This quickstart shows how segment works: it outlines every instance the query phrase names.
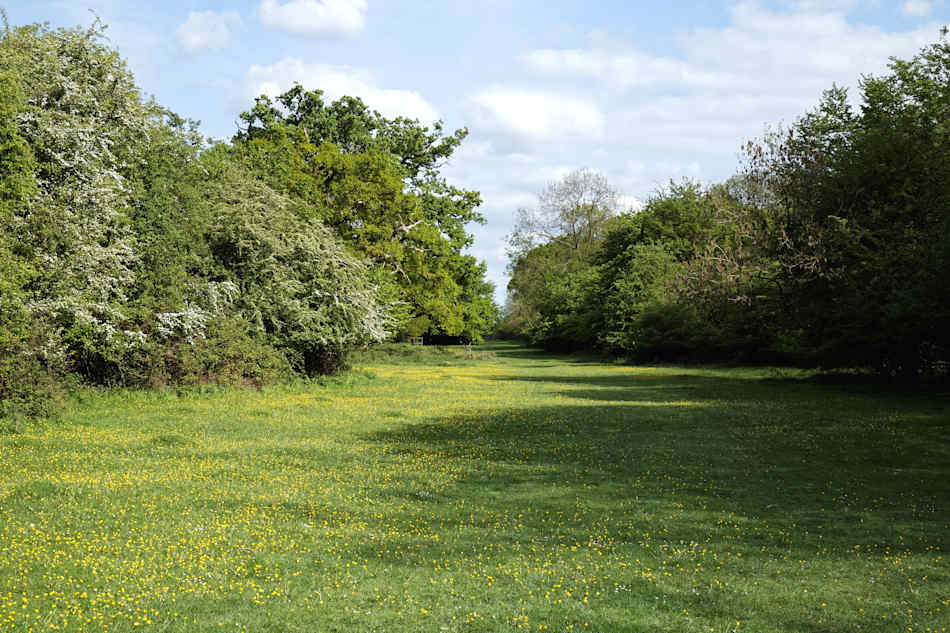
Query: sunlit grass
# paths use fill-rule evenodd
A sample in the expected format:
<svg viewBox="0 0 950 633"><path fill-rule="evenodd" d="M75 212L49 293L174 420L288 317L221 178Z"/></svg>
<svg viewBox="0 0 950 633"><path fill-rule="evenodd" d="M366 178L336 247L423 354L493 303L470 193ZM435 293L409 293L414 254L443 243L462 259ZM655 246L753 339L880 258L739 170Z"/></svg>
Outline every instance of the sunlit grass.
<svg viewBox="0 0 950 633"><path fill-rule="evenodd" d="M944 555L950 535L950 407L945 396L889 393L867 388L823 386L768 370L638 368L551 357L499 344L479 361L448 354L397 365L378 355L349 375L315 384L252 391L87 393L60 425L0 437L0 631L703 631L945 631L950 621L950 568Z"/></svg>

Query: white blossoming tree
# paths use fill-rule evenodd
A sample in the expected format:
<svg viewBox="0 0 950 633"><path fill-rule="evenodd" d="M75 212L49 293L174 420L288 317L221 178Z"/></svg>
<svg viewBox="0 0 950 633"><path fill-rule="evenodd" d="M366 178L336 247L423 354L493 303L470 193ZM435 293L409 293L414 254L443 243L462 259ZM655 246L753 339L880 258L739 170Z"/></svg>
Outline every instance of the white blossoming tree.
<svg viewBox="0 0 950 633"><path fill-rule="evenodd" d="M207 146L190 123L143 98L118 53L103 44L99 24L87 29L53 29L38 25L0 30L0 267L0 413L28 400L22 368L31 367L50 377L72 373L98 383L159 384L213 380L260 380L291 371L317 373L339 369L347 347L385 339L391 326L390 312L362 259L337 240L303 204L276 193L247 167L242 156L226 145Z"/></svg>
<svg viewBox="0 0 950 633"><path fill-rule="evenodd" d="M33 196L10 211L7 221L18 238L16 250L29 260L35 274L26 289L27 307L44 340L40 351L45 364L57 369L79 369L89 372L91 367L77 367L141 341L141 337L126 329L123 305L135 280L136 239L125 218L131 195L126 176L135 168L150 126L151 109L140 97L131 76L117 53L98 43L98 29L52 31L38 25L6 31L0 44L0 55L16 72L24 99L15 115L18 134L30 147L35 161Z"/></svg>

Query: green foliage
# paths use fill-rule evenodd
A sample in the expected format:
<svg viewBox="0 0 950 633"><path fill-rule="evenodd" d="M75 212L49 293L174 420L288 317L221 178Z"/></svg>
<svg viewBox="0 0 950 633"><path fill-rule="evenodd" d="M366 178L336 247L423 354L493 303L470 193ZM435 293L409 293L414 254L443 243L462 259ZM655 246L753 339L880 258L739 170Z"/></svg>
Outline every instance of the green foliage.
<svg viewBox="0 0 950 633"><path fill-rule="evenodd" d="M509 306L503 327L513 330L535 344L571 349L581 345L571 340L571 335L559 331L565 319L573 318L573 310L579 307L581 279L587 275L590 266L587 260L572 258L570 246L560 241L552 241L529 249L512 261L509 267L511 278L508 285Z"/></svg>
<svg viewBox="0 0 950 633"><path fill-rule="evenodd" d="M279 195L225 156L220 157L208 152L204 162L211 174L209 192L215 221L209 232L208 241L216 266L237 288L236 306L253 325L256 333L267 338L277 348L285 351L293 367L308 374L325 373L340 366L347 346L383 340L387 334L387 314L379 304L365 264L345 251L320 222L294 210L293 202Z"/></svg>
<svg viewBox="0 0 950 633"><path fill-rule="evenodd" d="M626 214L609 228L609 233L605 236L601 250L597 255L598 260L610 266L623 268L628 262L624 252L633 244L648 244L661 245L676 261L686 261L695 255L696 251L712 239L718 227L715 215L715 208L706 194L698 184L687 181L679 183L671 182L667 190L662 190L652 197L641 211Z"/></svg>
<svg viewBox="0 0 950 633"><path fill-rule="evenodd" d="M587 348L594 342L593 333L590 326L594 308L588 300L596 280L596 270L588 266L575 266L559 275L553 274L547 275L541 290L541 301L538 306L539 318L528 326L527 333L529 340L548 349L568 351Z"/></svg>
<svg viewBox="0 0 950 633"><path fill-rule="evenodd" d="M479 302L492 291L483 284L484 268L452 250L466 241L442 235L436 223L426 221L422 189L445 205L455 198L436 177L438 163L465 137L463 132L449 138L403 121L378 120L388 144L415 156L400 163L380 144L352 154L329 142L318 145L274 134L234 147L206 145L191 122L143 100L118 53L103 44L100 24L91 28L54 30L38 25L5 30L0 41L0 219L0 416L31 417L48 414L57 385L74 375L95 383L146 386L173 384L261 384L299 374L331 373L345 366L348 349L385 339L397 320L408 322L428 300L441 305L427 312L459 331L468 326L473 338L491 326L490 309ZM357 118L337 103L331 120L355 140ZM411 294L394 273L403 263L414 277ZM417 193L406 191L406 178L413 182Z"/></svg>
<svg viewBox="0 0 950 633"><path fill-rule="evenodd" d="M8 33L4 33L0 45L0 51L8 51L4 67L0 72L0 420L48 416L52 413L57 390L53 379L38 360L39 332L32 319L27 305L28 297L27 287L35 277L35 269L20 247L15 228L17 214L36 193L36 163L28 144L20 134L16 119L27 105L21 74L23 70L20 58L9 50Z"/></svg>
<svg viewBox="0 0 950 633"><path fill-rule="evenodd" d="M148 356L139 360L135 366L141 367L142 375L138 376L136 382L149 387L160 387L168 385L246 385L260 386L288 380L294 374L285 354L261 338L247 335L252 326L242 315L218 316L208 321L205 336L191 340L183 336L173 336L150 348Z"/></svg>
<svg viewBox="0 0 950 633"><path fill-rule="evenodd" d="M950 224L950 43L943 39L909 61L893 60L888 76L862 79L862 108L856 113L841 88L828 90L817 108L797 121L789 130L748 145L746 170L726 183L706 188L689 182L675 183L651 199L643 210L607 220L592 236L591 256L578 256L574 228L585 226L582 216L565 212L541 214L519 211L512 249L510 296L504 327L537 343L566 340L637 358L806 363L819 366L872 368L888 375L914 377L927 373L945 374L950 354L950 304L946 297Z"/></svg>
<svg viewBox="0 0 950 633"><path fill-rule="evenodd" d="M598 294L603 302L603 310L598 334L601 342L608 350L629 356L655 355L656 332L650 338L651 344L644 340L642 330L648 326L641 322L647 311L654 315L663 311L669 284L676 268L675 260L668 250L659 244L634 242L626 247L618 257L609 259L600 271ZM609 241L613 246L617 243L618 237L614 234Z"/></svg>
<svg viewBox="0 0 950 633"><path fill-rule="evenodd" d="M849 105L843 89L828 90L818 107L798 121L784 137L771 137L764 147L752 148L749 173L765 182L774 195L779 222L771 252L780 265L786 329L801 332L801 343L811 356L826 366L859 365L875 367L886 373L913 376L936 367L934 363L950 357L950 330L946 327L950 310L944 291L937 290L946 269L947 219L950 213L950 45L946 40L927 48L910 61L893 60L888 76L865 78L861 84L862 107L856 114Z"/></svg>
<svg viewBox="0 0 950 633"><path fill-rule="evenodd" d="M257 97L253 109L240 115L246 126L237 134L236 139L242 143L261 138L273 139L288 128L306 135L306 141L315 146L330 142L350 154L377 150L392 155L398 162L403 173L414 181L424 181L437 175L440 165L451 156L467 135L467 130L461 129L445 137L441 122L434 123L431 129L403 116L390 120L371 110L358 98L347 96L328 104L324 102L320 90L307 91L298 84L278 97L275 104L268 96Z"/></svg>
<svg viewBox="0 0 950 633"><path fill-rule="evenodd" d="M504 321L501 326L502 331L520 334L532 342L553 349L567 350L588 347L594 340L591 324L599 309L588 301L596 273L592 270L593 258L606 233L615 221L617 195L604 176L591 170L577 170L544 188L538 196L538 207L517 209L514 232L508 236L509 269L508 304Z"/></svg>
<svg viewBox="0 0 950 633"><path fill-rule="evenodd" d="M12 213L12 204L28 199L32 195L35 188L33 177L35 162L29 147L20 134L16 120L17 116L24 107L26 101L22 85L16 66L12 65L0 71L0 168L0 176L0 208L5 219Z"/></svg>
<svg viewBox="0 0 950 633"><path fill-rule="evenodd" d="M472 361L496 360L494 352L480 347L469 345L419 345L408 343L383 343L354 351L351 358L355 366L383 364L405 366L417 366L424 365L445 367L450 366L470 366L474 364Z"/></svg>
<svg viewBox="0 0 950 633"><path fill-rule="evenodd" d="M470 221L483 221L475 209L481 201L477 193L452 187L439 176L438 169L467 135L465 129L443 137L441 122L430 128L404 118L390 120L367 108L359 99L348 97L326 104L320 91L306 91L298 85L277 98L259 97L251 111L241 114L246 127L235 136L235 144L256 174L274 188L302 204L301 209L316 216L357 253L375 263L378 270L388 270L392 279L386 285L400 290L395 300L406 307L393 327L401 335L441 334L480 338L492 324L483 314L492 295L484 284L474 284L471 279L485 273L475 261L460 252L472 242L464 227Z"/></svg>
<svg viewBox="0 0 950 633"><path fill-rule="evenodd" d="M456 301L463 311L463 327L459 334L460 339L469 342L479 342L483 340L484 335L494 331L499 321L499 310L494 301L494 284L486 280L487 265L470 256L461 256L452 260L456 268L453 276L460 289L460 293Z"/></svg>
<svg viewBox="0 0 950 633"><path fill-rule="evenodd" d="M136 283L132 293L138 321L147 321L150 314L177 310L189 302L196 302L207 280L214 277L206 235L213 220L213 211L207 189L211 175L199 159L204 146L193 122L186 121L171 112L163 112L151 127L143 161L138 170L134 197L128 213L136 236L139 256L135 272Z"/></svg>
<svg viewBox="0 0 950 633"><path fill-rule="evenodd" d="M648 360L701 360L726 359L763 360L763 349L760 340L749 341L741 330L752 312L761 309L761 297L754 291L761 257L746 229L753 213L738 194L739 183L705 189L685 181L655 195L639 213L623 215L607 235L598 256L599 278L594 302L604 307L597 323L598 341L607 349L621 355Z"/></svg>
<svg viewBox="0 0 950 633"><path fill-rule="evenodd" d="M736 317L739 305L759 307L758 297L753 302L750 288L758 272L756 251L743 228L752 216L750 211L728 187L705 189L691 182L674 183L653 197L642 210L608 219L585 249L592 255L581 257L570 241L552 240L525 253L513 262L509 291L513 308L506 317L506 327L518 330L532 342L559 349L599 348L618 355L649 360L697 360L739 356L760 343L740 336L742 317Z"/></svg>
<svg viewBox="0 0 950 633"><path fill-rule="evenodd" d="M35 190L12 208L7 220L18 237L16 251L35 272L25 288L27 311L43 339L37 353L44 365L54 371L79 371L93 376L100 366L140 340L136 332L125 329L127 295L133 284L137 244L126 217L130 199L129 180L140 160L152 110L140 100L137 88L118 54L98 42L99 29L54 31L33 25L8 31L0 44L4 58L14 59L24 99L16 115L17 133L28 146L35 160Z"/></svg>

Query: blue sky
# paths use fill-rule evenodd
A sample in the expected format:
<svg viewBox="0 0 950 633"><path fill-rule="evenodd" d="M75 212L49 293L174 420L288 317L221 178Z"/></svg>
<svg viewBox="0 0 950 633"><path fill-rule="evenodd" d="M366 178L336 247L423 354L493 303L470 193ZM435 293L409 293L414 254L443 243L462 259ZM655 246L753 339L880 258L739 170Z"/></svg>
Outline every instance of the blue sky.
<svg viewBox="0 0 950 633"><path fill-rule="evenodd" d="M939 27L950 22L950 0L777 0L769 2L489 0L123 0L0 0L12 25L47 21L56 26L89 25L94 11L109 27L106 34L127 60L143 91L183 116L200 120L205 135L228 138L235 132L237 116L260 93L276 94L297 82L333 97L354 94L385 114L444 120L447 128L468 127L471 134L444 172L454 184L481 191L488 225L472 228L477 238L471 253L486 261L501 302L505 281L504 237L511 229L514 209L533 206L540 189L574 169L589 168L604 172L627 206L636 206L671 179L690 178L707 183L723 180L736 171L740 146L772 126L789 123L814 105L831 83L855 88L861 75L885 72L888 56L908 58L939 37Z"/></svg>

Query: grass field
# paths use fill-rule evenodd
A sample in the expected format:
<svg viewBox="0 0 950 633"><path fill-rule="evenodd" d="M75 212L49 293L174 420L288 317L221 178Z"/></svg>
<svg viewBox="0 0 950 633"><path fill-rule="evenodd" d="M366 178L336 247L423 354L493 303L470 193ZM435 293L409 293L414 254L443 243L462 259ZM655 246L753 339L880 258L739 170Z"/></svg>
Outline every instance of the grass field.
<svg viewBox="0 0 950 633"><path fill-rule="evenodd" d="M250 632L391 631L801 632L806 631L948 631L950 612L950 397L817 383L789 373L763 370L630 367L548 356L499 343L479 359L434 354L397 363L375 355L353 373L320 383L252 391L84 393L60 424L0 436L0 631L246 631Z"/></svg>

